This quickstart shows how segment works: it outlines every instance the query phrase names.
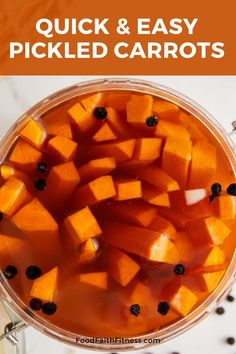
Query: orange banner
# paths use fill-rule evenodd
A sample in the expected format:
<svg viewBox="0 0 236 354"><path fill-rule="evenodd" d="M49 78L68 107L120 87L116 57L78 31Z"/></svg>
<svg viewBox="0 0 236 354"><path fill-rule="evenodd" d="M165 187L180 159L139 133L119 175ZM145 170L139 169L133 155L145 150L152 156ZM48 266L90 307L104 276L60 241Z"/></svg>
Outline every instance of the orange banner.
<svg viewBox="0 0 236 354"><path fill-rule="evenodd" d="M235 20L236 4L234 0L230 0L223 4L212 0L202 1L173 0L165 1L147 0L143 1L135 0L120 0L115 2L106 0L92 1L68 0L14 0L10 1L0 0L0 75L186 75L236 75L236 69Z"/></svg>

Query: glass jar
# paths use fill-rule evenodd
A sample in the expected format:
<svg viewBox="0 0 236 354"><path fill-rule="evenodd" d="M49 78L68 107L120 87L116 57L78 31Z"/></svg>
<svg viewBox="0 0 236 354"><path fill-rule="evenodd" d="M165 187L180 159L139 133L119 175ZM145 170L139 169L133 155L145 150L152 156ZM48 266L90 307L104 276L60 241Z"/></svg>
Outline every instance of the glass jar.
<svg viewBox="0 0 236 354"><path fill-rule="evenodd" d="M11 307L14 314L13 326L13 331L24 328L24 326L30 325L48 336L65 343L71 345L92 350L109 351L121 351L140 349L154 344L153 339L156 339L156 343L167 341L179 335L194 326L216 308L220 302L230 290L236 277L236 251L223 278L213 293L197 308L186 317L173 324L166 328L142 336L130 338L129 343L92 343L89 337L81 336L56 327L42 318L35 316L25 305L13 290L5 279L0 273L0 295L3 302ZM0 142L0 162L4 161L12 144L17 137L22 127L29 116L36 119L52 108L78 96L86 94L91 94L98 91L115 90L129 90L160 97L168 100L178 105L196 117L214 136L219 142L228 158L235 176L236 176L236 150L235 145L230 136L218 122L203 108L196 102L182 94L165 86L146 81L142 81L138 79L124 78L105 78L81 83L61 90L49 96L38 103L31 108L23 115L15 123L8 131ZM79 336L80 342L76 341Z"/></svg>

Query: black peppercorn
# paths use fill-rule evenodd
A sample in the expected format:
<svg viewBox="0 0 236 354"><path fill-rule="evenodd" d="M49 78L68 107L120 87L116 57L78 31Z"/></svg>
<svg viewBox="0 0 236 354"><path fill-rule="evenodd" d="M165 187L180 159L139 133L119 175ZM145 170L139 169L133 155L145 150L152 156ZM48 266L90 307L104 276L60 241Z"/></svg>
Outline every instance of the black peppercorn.
<svg viewBox="0 0 236 354"><path fill-rule="evenodd" d="M55 303L51 302L47 302L45 303L44 303L42 307L42 311L44 314L51 315L55 313L57 309L57 305Z"/></svg>
<svg viewBox="0 0 236 354"><path fill-rule="evenodd" d="M47 167L46 163L43 162L39 162L37 165L37 171L41 173L43 173L47 171Z"/></svg>
<svg viewBox="0 0 236 354"><path fill-rule="evenodd" d="M234 183L230 184L227 188L226 191L229 195L236 196L236 183Z"/></svg>
<svg viewBox="0 0 236 354"><path fill-rule="evenodd" d="M32 265L30 266L26 269L25 273L28 279L34 280L35 279L41 276L42 272L40 268L38 266Z"/></svg>
<svg viewBox="0 0 236 354"><path fill-rule="evenodd" d="M140 306L138 304L134 304L132 305L131 305L130 309L130 313L135 316L138 316L140 313Z"/></svg>
<svg viewBox="0 0 236 354"><path fill-rule="evenodd" d="M157 125L158 124L158 120L156 116L154 115L151 116L146 119L146 125L149 127L153 127Z"/></svg>
<svg viewBox="0 0 236 354"><path fill-rule="evenodd" d="M41 300L36 298L33 298L31 299L29 304L31 309L35 311L37 311L41 310L43 304Z"/></svg>
<svg viewBox="0 0 236 354"><path fill-rule="evenodd" d="M40 178L36 180L35 183L35 188L40 191L43 191L45 189L46 185L46 181L43 179Z"/></svg>
<svg viewBox="0 0 236 354"><path fill-rule="evenodd" d="M18 272L16 267L13 265L9 265L5 268L4 272L4 276L5 275L7 279L12 279L16 277L14 276L16 276Z"/></svg>
<svg viewBox="0 0 236 354"><path fill-rule="evenodd" d="M158 304L157 311L162 315L166 315L168 313L169 309L169 304L166 302L161 302Z"/></svg>
<svg viewBox="0 0 236 354"><path fill-rule="evenodd" d="M96 107L93 112L94 117L99 120L104 120L107 116L107 110L103 107Z"/></svg>
<svg viewBox="0 0 236 354"><path fill-rule="evenodd" d="M181 264L177 264L174 269L174 273L177 275L183 275L185 272L185 267Z"/></svg>

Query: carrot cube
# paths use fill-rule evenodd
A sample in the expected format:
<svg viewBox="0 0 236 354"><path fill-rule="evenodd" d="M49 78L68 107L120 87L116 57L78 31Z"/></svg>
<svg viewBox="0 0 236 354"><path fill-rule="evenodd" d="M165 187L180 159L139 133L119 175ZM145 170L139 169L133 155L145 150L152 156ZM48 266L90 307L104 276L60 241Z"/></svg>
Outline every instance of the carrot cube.
<svg viewBox="0 0 236 354"><path fill-rule="evenodd" d="M27 123L27 125L21 130L20 135L20 137L27 142L31 144L36 148L40 149L42 146L44 142L46 137L46 133L41 123L32 119Z"/></svg>
<svg viewBox="0 0 236 354"><path fill-rule="evenodd" d="M85 185L76 189L73 195L73 199L72 203L75 207L80 206L92 205L104 200L114 197L116 194L116 192L112 177L108 175L106 176L101 176Z"/></svg>
<svg viewBox="0 0 236 354"><path fill-rule="evenodd" d="M81 246L79 256L79 264L88 264L92 262L96 259L97 247L97 240L92 238L90 238L84 242Z"/></svg>
<svg viewBox="0 0 236 354"><path fill-rule="evenodd" d="M107 272L97 272L93 273L88 273L80 274L79 277L80 282L100 289L106 290L108 285L108 277Z"/></svg>
<svg viewBox="0 0 236 354"><path fill-rule="evenodd" d="M126 121L121 115L119 111L118 113L115 109L108 107L107 109L106 107L107 113L107 115L106 120L109 124L112 129L116 134L117 135L122 138L126 138L128 136L132 136L133 132L133 130Z"/></svg>
<svg viewBox="0 0 236 354"><path fill-rule="evenodd" d="M147 202L154 205L161 206L169 207L170 205L169 201L169 197L168 193L150 184L143 182L142 185L142 198Z"/></svg>
<svg viewBox="0 0 236 354"><path fill-rule="evenodd" d="M68 117L64 116L57 111L47 114L44 118L43 116L43 121L46 126L46 128L48 135L56 136L57 135L62 135L70 139L72 139L72 131L70 123Z"/></svg>
<svg viewBox="0 0 236 354"><path fill-rule="evenodd" d="M163 118L173 118L178 114L179 110L179 106L169 101L159 98L154 100L153 108L153 112L156 113L158 117Z"/></svg>
<svg viewBox="0 0 236 354"><path fill-rule="evenodd" d="M25 184L20 180L13 176L12 176L1 186L0 191L0 211L8 216L11 216L19 210L22 206L30 201L31 197L25 186Z"/></svg>
<svg viewBox="0 0 236 354"><path fill-rule="evenodd" d="M198 257L198 261L201 261L201 266L204 267L210 267L217 266L225 264L226 260L226 256L225 254L220 247L216 246L214 246L204 251L202 256L200 257Z"/></svg>
<svg viewBox="0 0 236 354"><path fill-rule="evenodd" d="M213 244L218 245L222 244L227 236L229 235L231 231L227 225L223 221L213 216L208 217L200 219L193 220L187 223L186 230L188 234L192 240L195 245L205 245L209 244L209 245Z"/></svg>
<svg viewBox="0 0 236 354"><path fill-rule="evenodd" d="M158 214L159 214L165 218L169 219L174 225L177 229L183 229L187 226L186 225L192 218L188 216L185 212L181 210L176 208L176 209L164 207L158 207Z"/></svg>
<svg viewBox="0 0 236 354"><path fill-rule="evenodd" d="M179 137L168 137L165 144L162 157L162 169L178 182L183 188L186 185L189 166L191 159L191 154L192 146L191 141L179 139Z"/></svg>
<svg viewBox="0 0 236 354"><path fill-rule="evenodd" d="M58 226L56 222L51 215L37 199L33 199L32 201L21 208L11 219L11 221L31 239L37 241L38 243L48 241L46 242L51 243L50 238L57 238L58 234Z"/></svg>
<svg viewBox="0 0 236 354"><path fill-rule="evenodd" d="M58 275L58 268L56 267L44 274L38 278L34 280L30 293L30 297L39 299L46 302L52 302L54 299L57 287Z"/></svg>
<svg viewBox="0 0 236 354"><path fill-rule="evenodd" d="M30 172L30 171L35 170L37 164L42 158L42 153L23 140L19 139L13 149L11 153L9 158L9 162L13 163L16 167Z"/></svg>
<svg viewBox="0 0 236 354"><path fill-rule="evenodd" d="M123 286L126 286L133 279L140 269L140 266L131 258L123 252L115 248L110 248L109 251L109 257L108 262L109 272L115 281L116 281Z"/></svg>
<svg viewBox="0 0 236 354"><path fill-rule="evenodd" d="M125 161L132 158L135 146L135 139L128 139L130 140L125 140L107 143L99 144L93 146L89 149L89 153L91 157L107 157L109 156L114 157L117 163Z"/></svg>
<svg viewBox="0 0 236 354"><path fill-rule="evenodd" d="M49 151L52 156L60 162L66 162L73 159L74 158L77 151L77 148L78 144L70 139L64 136L56 136L49 140L49 141L47 146Z"/></svg>
<svg viewBox="0 0 236 354"><path fill-rule="evenodd" d="M142 161L152 161L156 159L160 156L161 150L162 140L158 138L138 138L136 141L135 149L133 157L135 160Z"/></svg>
<svg viewBox="0 0 236 354"><path fill-rule="evenodd" d="M91 112L96 108L96 106L100 104L102 100L103 96L104 95L100 92L93 94L84 98L80 101L81 105L83 106L86 111Z"/></svg>
<svg viewBox="0 0 236 354"><path fill-rule="evenodd" d="M179 254L174 244L166 236L152 230L129 225L115 222L106 223L103 228L105 241L114 246L123 250L127 252L133 253L151 261L168 263L173 264L179 261Z"/></svg>
<svg viewBox="0 0 236 354"><path fill-rule="evenodd" d="M201 130L200 128L195 121L195 118L191 115L181 110L180 110L177 117L178 123L182 125L189 131L191 138L191 140L195 141L198 140L203 140L207 141L208 140L207 138Z"/></svg>
<svg viewBox="0 0 236 354"><path fill-rule="evenodd" d="M139 168L133 170L131 173L140 179L149 183L167 192L175 190L178 190L179 188L178 182L171 177L169 175L159 168L152 164L139 169Z"/></svg>
<svg viewBox="0 0 236 354"><path fill-rule="evenodd" d="M89 161L88 163L79 167L78 171L80 176L83 181L90 181L97 178L98 177L105 175L110 172L116 168L116 163L114 158L112 157L103 157L105 158L101 158Z"/></svg>
<svg viewBox="0 0 236 354"><path fill-rule="evenodd" d="M128 200L142 197L142 192L141 183L140 181L135 179L121 178L117 178L113 180L115 185L116 191L116 196L113 198L120 201L124 200Z"/></svg>
<svg viewBox="0 0 236 354"><path fill-rule="evenodd" d="M75 246L76 247L90 238L98 236L102 233L102 231L97 221L92 213L88 207L86 207L73 214L68 216L64 221L64 225Z"/></svg>
<svg viewBox="0 0 236 354"><path fill-rule="evenodd" d="M174 241L176 238L176 230L174 226L169 220L164 218L159 215L156 215L151 223L148 227L150 229L158 232L161 234L163 234L169 238L169 239Z"/></svg>
<svg viewBox="0 0 236 354"><path fill-rule="evenodd" d="M181 285L177 290L173 296L171 298L169 302L170 306L178 313L184 317L187 316L197 303L198 301L198 297L189 289L183 285Z"/></svg>
<svg viewBox="0 0 236 354"><path fill-rule="evenodd" d="M97 142L101 142L113 140L117 139L117 137L114 133L110 127L107 123L104 123L98 131L93 135L92 140L92 141L96 143Z"/></svg>
<svg viewBox="0 0 236 354"><path fill-rule="evenodd" d="M216 147L210 144L205 141L198 141L193 145L192 152L192 160L190 168L189 182L189 188L200 188L208 186L215 173L217 164L216 159Z"/></svg>
<svg viewBox="0 0 236 354"><path fill-rule="evenodd" d="M116 110L121 111L126 111L127 106L127 102L131 99L132 96L130 94L124 93L117 93L113 92L109 94L108 93L106 100L107 105L108 107L112 107Z"/></svg>
<svg viewBox="0 0 236 354"><path fill-rule="evenodd" d="M173 137L178 138L183 141L184 140L190 140L190 134L185 127L165 120L160 120L157 125L155 129L155 136L162 138Z"/></svg>
<svg viewBox="0 0 236 354"><path fill-rule="evenodd" d="M235 219L236 213L236 201L235 196L227 195L221 195L220 197L215 199L213 202L214 205L215 203L217 215L220 219L225 220Z"/></svg>
<svg viewBox="0 0 236 354"><path fill-rule="evenodd" d="M188 235L184 232L177 232L176 234L175 243L180 255L180 261L186 262L187 263L191 261L192 261L193 256L194 252L194 246L191 240Z"/></svg>
<svg viewBox="0 0 236 354"><path fill-rule="evenodd" d="M197 276L198 281L199 280L202 290L203 291L211 292L212 291L217 287L225 272L225 270L220 270L220 271L204 273Z"/></svg>
<svg viewBox="0 0 236 354"><path fill-rule="evenodd" d="M156 214L156 208L145 203L145 202L138 200L132 202L126 201L114 203L109 203L109 204L106 208L108 214L121 220L130 223L140 226L146 227L150 225L150 224L153 220Z"/></svg>
<svg viewBox="0 0 236 354"><path fill-rule="evenodd" d="M131 99L127 102L127 122L131 124L140 127L146 127L146 121L152 114L153 101L153 97L150 95L132 95Z"/></svg>

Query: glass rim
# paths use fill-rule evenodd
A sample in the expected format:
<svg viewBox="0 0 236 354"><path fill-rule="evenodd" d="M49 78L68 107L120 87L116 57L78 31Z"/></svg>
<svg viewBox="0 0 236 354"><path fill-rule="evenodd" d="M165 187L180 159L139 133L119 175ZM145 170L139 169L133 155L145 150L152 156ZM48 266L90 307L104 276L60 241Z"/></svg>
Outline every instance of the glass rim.
<svg viewBox="0 0 236 354"><path fill-rule="evenodd" d="M235 146L232 140L225 130L215 118L199 104L190 98L175 90L164 85L155 83L149 81L124 77L112 77L108 78L85 81L65 88L54 93L41 100L19 117L2 138L0 142L1 150L6 149L6 145L13 142L22 126L31 117L36 118L54 107L79 95L88 94L99 91L114 90L127 90L149 94L169 100L177 104L198 118L198 120L208 128L218 141L222 140L224 152L227 156L235 176L236 174L236 151ZM156 344L148 343L148 340L159 339L161 343L171 339L179 335L192 327L211 312L230 289L236 279L236 254L235 252L224 275L216 289L193 311L187 316L167 327L157 331L153 331L148 334L124 338L131 341L127 344L87 343L92 337L80 335L60 328L54 325L31 311L21 300L7 281L1 271L0 274L0 291L3 298L13 309L22 320L36 329L52 338L56 339L64 343L89 350L109 351L114 350L127 351L151 346ZM75 338L80 338L85 343L77 343ZM141 340L141 343L135 343L135 340ZM0 159L4 159L6 152ZM146 339L147 343L142 342Z"/></svg>

